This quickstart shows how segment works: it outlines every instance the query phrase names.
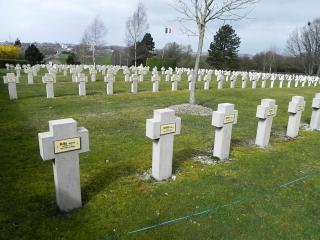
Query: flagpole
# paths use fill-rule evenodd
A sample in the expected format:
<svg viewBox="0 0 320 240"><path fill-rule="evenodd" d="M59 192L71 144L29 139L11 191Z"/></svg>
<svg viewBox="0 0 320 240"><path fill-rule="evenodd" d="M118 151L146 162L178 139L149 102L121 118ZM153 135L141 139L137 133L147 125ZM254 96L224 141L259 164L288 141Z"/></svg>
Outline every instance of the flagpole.
<svg viewBox="0 0 320 240"><path fill-rule="evenodd" d="M165 46L164 44L162 55L162 59L164 59L164 56ZM165 30L164 39L166 39L167 27L165 27Z"/></svg>

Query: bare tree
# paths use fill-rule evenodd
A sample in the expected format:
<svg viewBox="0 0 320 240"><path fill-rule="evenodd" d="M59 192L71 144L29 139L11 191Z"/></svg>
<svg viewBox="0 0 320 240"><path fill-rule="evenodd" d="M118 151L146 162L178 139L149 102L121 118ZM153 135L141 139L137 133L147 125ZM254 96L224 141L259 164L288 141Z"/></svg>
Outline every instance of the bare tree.
<svg viewBox="0 0 320 240"><path fill-rule="evenodd" d="M277 71L278 64L280 56L277 52L277 50L275 47L271 47L268 51L266 51L259 53L252 57L258 70L262 71L263 72L267 72L271 73L275 71Z"/></svg>
<svg viewBox="0 0 320 240"><path fill-rule="evenodd" d="M87 44L82 41L81 40L80 44L74 47L75 52L80 62L83 63L85 62L85 58L89 55L91 54L88 52L88 48Z"/></svg>
<svg viewBox="0 0 320 240"><path fill-rule="evenodd" d="M306 74L313 74L316 72L318 76L320 73L320 19L317 19L312 22L313 23L309 22L308 25L299 30L295 30L291 35L287 43L287 49L290 54L298 59L300 63L304 68Z"/></svg>
<svg viewBox="0 0 320 240"><path fill-rule="evenodd" d="M133 46L134 48L134 57L135 67L137 63L137 43L142 39L144 35L148 30L149 26L147 22L147 16L145 7L142 2L139 2L137 8L133 14L133 15L129 17L126 23L126 35L128 46Z"/></svg>
<svg viewBox="0 0 320 240"><path fill-rule="evenodd" d="M271 46L268 51L267 51L263 53L264 57L263 66L263 72L267 72L271 73L272 71L276 71L277 69L277 65L279 54L278 56L278 51L276 47L277 46Z"/></svg>
<svg viewBox="0 0 320 240"><path fill-rule="evenodd" d="M96 16L89 26L86 29L83 36L82 40L82 44L84 44L90 47L90 51L92 52L92 60L94 65L95 65L96 51L97 47L100 47L104 45L105 37L107 33L107 31L106 27L104 23L100 18L101 17Z"/></svg>
<svg viewBox="0 0 320 240"><path fill-rule="evenodd" d="M198 72L205 34L206 28L209 23L215 20L232 21L243 19L247 16L248 12L244 12L247 8L259 0L175 0L176 2L174 7L181 16L181 17L177 19L181 22L184 27L186 33L198 36L198 45L195 64L194 69L194 77L191 83L190 99L189 101L191 105L196 103L195 97L196 83L196 79L198 79ZM196 23L196 31L192 30L185 25L189 22Z"/></svg>

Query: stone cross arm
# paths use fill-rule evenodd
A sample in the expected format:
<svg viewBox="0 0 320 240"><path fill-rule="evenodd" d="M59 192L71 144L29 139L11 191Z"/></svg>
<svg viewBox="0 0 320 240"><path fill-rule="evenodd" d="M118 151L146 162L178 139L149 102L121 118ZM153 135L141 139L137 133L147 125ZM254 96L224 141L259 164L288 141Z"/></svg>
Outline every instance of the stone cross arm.
<svg viewBox="0 0 320 240"><path fill-rule="evenodd" d="M218 128L220 128L228 124L237 124L238 114L238 110L226 111L222 111L218 109L218 111L214 111L212 117L212 125Z"/></svg>
<svg viewBox="0 0 320 240"><path fill-rule="evenodd" d="M16 83L17 81L17 80L16 76L12 73L8 73L7 76L6 80L7 78L7 83Z"/></svg>
<svg viewBox="0 0 320 240"><path fill-rule="evenodd" d="M289 104L288 111L290 113L294 113L294 114L299 112L304 111L306 103L303 98L297 98L299 97L295 98L294 96L293 102L292 100Z"/></svg>
<svg viewBox="0 0 320 240"><path fill-rule="evenodd" d="M77 154L89 151L89 137L88 130L84 128L78 128L75 120L71 119L64 119L58 120L49 121L49 132L39 133L38 136L39 142L40 154L43 160L48 160L55 159L58 155L62 157L71 154Z"/></svg>
<svg viewBox="0 0 320 240"><path fill-rule="evenodd" d="M313 100L312 104L312 108L316 109L320 109L320 93L319 93L317 94L316 94L315 98Z"/></svg>
<svg viewBox="0 0 320 240"><path fill-rule="evenodd" d="M173 110L167 109L163 109L159 110L155 110L154 113L154 118L152 119L147 119L146 122L146 136L154 140L158 139L162 136L168 135L172 135L172 136L180 134L181 130L181 118L177 117L175 117L174 112Z"/></svg>
<svg viewBox="0 0 320 240"><path fill-rule="evenodd" d="M278 107L277 105L271 106L267 106L259 105L257 108L257 110L256 117L262 119L266 119L270 117L275 117L277 114Z"/></svg>

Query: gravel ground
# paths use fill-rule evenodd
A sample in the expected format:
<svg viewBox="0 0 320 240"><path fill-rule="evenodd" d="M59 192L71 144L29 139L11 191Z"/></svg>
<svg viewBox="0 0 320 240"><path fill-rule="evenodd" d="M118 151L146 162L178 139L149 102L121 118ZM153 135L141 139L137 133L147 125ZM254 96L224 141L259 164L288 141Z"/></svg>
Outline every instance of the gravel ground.
<svg viewBox="0 0 320 240"><path fill-rule="evenodd" d="M219 160L219 159L212 156L206 155L198 155L200 156L195 156L191 159L194 161L199 162L206 165L210 165L223 164L229 163L234 159L230 158L226 160Z"/></svg>
<svg viewBox="0 0 320 240"><path fill-rule="evenodd" d="M170 109L175 110L176 114L185 114L201 116L211 116L212 114L212 109L199 105L183 104L179 104L181 105L174 105L169 107Z"/></svg>
<svg viewBox="0 0 320 240"><path fill-rule="evenodd" d="M141 180L144 181L153 181L157 182L156 181L152 176L152 170L151 168L146 171L140 174L135 175ZM168 182L170 180L175 181L177 177L175 176L177 175L172 175L171 178L167 179Z"/></svg>

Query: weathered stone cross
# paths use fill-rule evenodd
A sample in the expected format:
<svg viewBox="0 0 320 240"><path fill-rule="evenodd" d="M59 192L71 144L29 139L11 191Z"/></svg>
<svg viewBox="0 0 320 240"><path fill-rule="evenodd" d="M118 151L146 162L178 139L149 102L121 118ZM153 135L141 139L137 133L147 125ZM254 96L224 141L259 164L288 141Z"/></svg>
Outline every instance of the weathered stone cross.
<svg viewBox="0 0 320 240"><path fill-rule="evenodd" d="M55 184L57 205L61 211L67 212L82 206L80 182L79 157L79 153L88 152L89 150L89 137L88 130L84 128L77 128L77 122L70 118L69 119L65 119L49 121L49 132L40 133L38 134L39 142L40 154L43 160L53 160L54 180Z"/></svg>
<svg viewBox="0 0 320 240"><path fill-rule="evenodd" d="M172 176L172 167L173 147L174 135L180 134L181 128L181 118L175 116L175 111L170 109L160 109L154 111L154 119L147 119L146 124L146 136L153 140L152 166L152 176L158 181L162 180L167 179Z"/></svg>
<svg viewBox="0 0 320 240"><path fill-rule="evenodd" d="M273 119L276 116L277 112L277 108L276 101L272 99L265 99L261 100L261 105L258 105L257 109L256 116L259 119L255 144L260 147L266 147L269 143L272 125Z"/></svg>
<svg viewBox="0 0 320 240"><path fill-rule="evenodd" d="M212 124L215 128L216 126L215 136L213 156L219 158L220 160L224 160L229 158L230 147L231 141L232 129L233 125L237 123L238 111L234 109L234 104L227 103L223 103L218 105L218 111L214 111L212 117Z"/></svg>

